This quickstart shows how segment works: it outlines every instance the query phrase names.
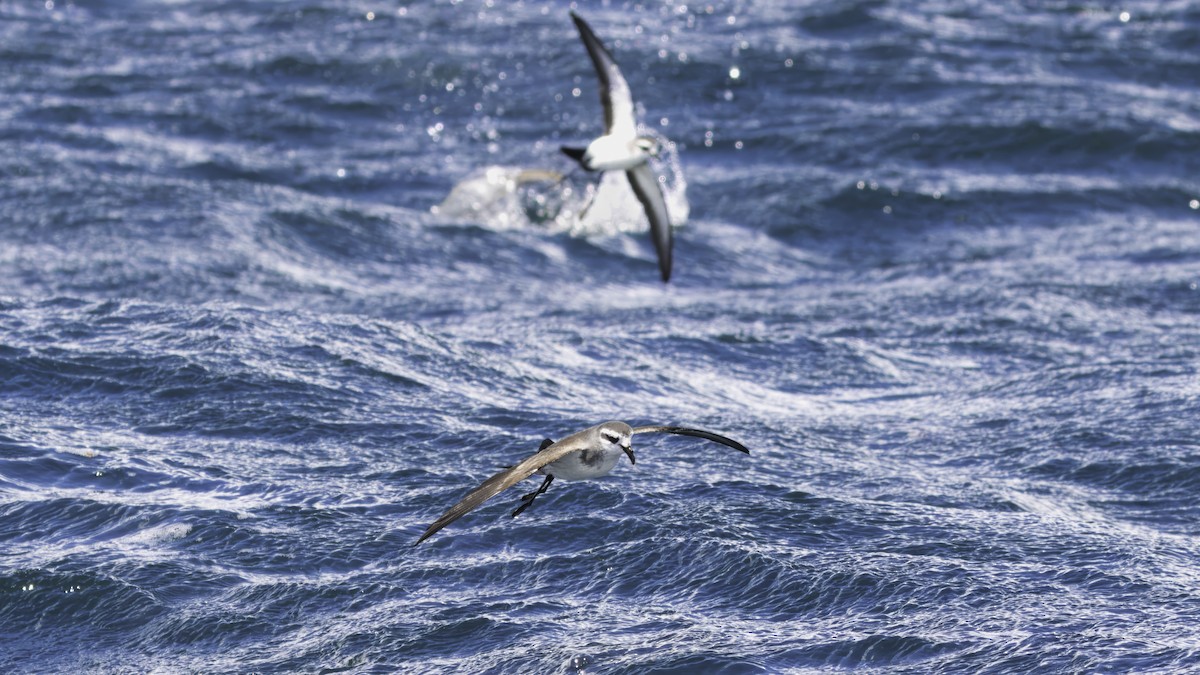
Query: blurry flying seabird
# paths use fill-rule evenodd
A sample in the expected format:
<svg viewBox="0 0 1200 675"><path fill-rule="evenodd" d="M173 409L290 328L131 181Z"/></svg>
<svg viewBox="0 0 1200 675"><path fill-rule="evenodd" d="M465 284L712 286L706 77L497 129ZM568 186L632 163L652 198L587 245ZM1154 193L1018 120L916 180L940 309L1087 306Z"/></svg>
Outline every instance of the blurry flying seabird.
<svg viewBox="0 0 1200 675"><path fill-rule="evenodd" d="M630 89L611 54L581 17L571 11L571 16L596 70L600 85L600 97L604 112L605 134L594 140L585 148L561 146L562 152L578 162L587 171L624 170L637 197L648 217L659 263L662 280L666 283L670 278L672 263L672 231L664 197L658 180L648 163L649 157L658 155L658 144L654 138L637 134L634 105Z"/></svg>

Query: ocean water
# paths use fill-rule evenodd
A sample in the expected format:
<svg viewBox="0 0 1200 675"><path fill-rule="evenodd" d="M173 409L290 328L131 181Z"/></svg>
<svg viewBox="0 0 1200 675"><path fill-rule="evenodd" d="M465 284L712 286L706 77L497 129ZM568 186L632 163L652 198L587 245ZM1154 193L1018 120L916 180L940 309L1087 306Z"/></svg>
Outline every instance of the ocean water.
<svg viewBox="0 0 1200 675"><path fill-rule="evenodd" d="M1200 10L1194 2L841 1L573 2L624 68L646 131L664 142L657 162L677 221L674 279L664 286L637 203L617 175L598 185L557 151L600 134L595 77L563 3L497 0L200 2L0 1L0 671L10 673L429 673L1200 672ZM695 438L636 436L638 460L597 481L559 482L517 519L508 517L530 480L413 547L423 528L480 481L553 439L609 419L706 427L746 443L749 456Z"/></svg>

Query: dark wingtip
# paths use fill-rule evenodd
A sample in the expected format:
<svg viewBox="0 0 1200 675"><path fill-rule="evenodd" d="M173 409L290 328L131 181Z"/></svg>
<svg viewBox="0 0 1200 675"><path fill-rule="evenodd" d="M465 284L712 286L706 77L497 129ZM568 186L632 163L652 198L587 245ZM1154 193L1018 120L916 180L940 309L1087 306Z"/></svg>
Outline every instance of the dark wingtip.
<svg viewBox="0 0 1200 675"><path fill-rule="evenodd" d="M746 454L750 454L749 449L739 442L725 436L704 430L676 426L654 425L633 428L633 434L654 432L675 434L703 438L733 448Z"/></svg>
<svg viewBox="0 0 1200 675"><path fill-rule="evenodd" d="M586 148L581 148L565 146L560 146L560 151L580 164L585 169L589 169L584 163L584 157L586 153Z"/></svg>
<svg viewBox="0 0 1200 675"><path fill-rule="evenodd" d="M672 274L673 244L673 236L670 223L652 223L651 228L658 260L662 282L668 283Z"/></svg>
<svg viewBox="0 0 1200 675"><path fill-rule="evenodd" d="M581 35L585 33L592 33L591 28L583 18L572 10L571 9L570 15L578 31Z"/></svg>

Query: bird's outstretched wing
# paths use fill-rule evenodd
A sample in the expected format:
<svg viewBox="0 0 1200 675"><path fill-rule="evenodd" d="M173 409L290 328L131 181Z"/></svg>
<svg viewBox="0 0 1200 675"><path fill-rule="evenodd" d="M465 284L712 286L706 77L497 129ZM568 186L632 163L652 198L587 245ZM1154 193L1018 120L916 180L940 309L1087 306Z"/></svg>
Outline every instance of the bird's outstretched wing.
<svg viewBox="0 0 1200 675"><path fill-rule="evenodd" d="M606 135L611 134L631 138L636 136L636 122L632 95L628 85L611 54L596 36L588 24L572 11L571 16L592 61L600 83L600 99L604 110Z"/></svg>
<svg viewBox="0 0 1200 675"><path fill-rule="evenodd" d="M530 476L542 467L586 446L588 433L594 429L588 429L567 437L556 443L545 445L535 454L484 481L481 485L470 492L429 526L414 545L419 544L441 529L473 510L492 497Z"/></svg>
<svg viewBox="0 0 1200 675"><path fill-rule="evenodd" d="M660 271L663 282L669 281L672 265L672 230L663 194L658 179L648 163L643 163L626 171L631 186L647 215L659 263Z"/></svg>
<svg viewBox="0 0 1200 675"><path fill-rule="evenodd" d="M668 433L702 438L725 445L745 453L749 454L748 448L733 439L708 431L683 427L658 425L633 427L632 434L647 433Z"/></svg>
<svg viewBox="0 0 1200 675"><path fill-rule="evenodd" d="M414 545L418 544L479 506L487 500L531 475L543 467L571 453L594 445L594 436L603 425L598 425L573 434L557 442L548 444L545 440L537 453L489 478L465 496L428 527ZM713 432L684 427L661 425L633 427L631 434L648 433L667 433L698 437L719 443L749 454L749 450L739 442Z"/></svg>

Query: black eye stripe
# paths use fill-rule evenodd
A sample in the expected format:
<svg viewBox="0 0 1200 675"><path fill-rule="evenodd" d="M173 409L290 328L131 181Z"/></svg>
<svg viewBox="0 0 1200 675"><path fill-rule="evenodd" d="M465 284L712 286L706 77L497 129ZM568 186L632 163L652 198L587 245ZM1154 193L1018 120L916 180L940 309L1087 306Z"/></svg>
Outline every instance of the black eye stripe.
<svg viewBox="0 0 1200 675"><path fill-rule="evenodd" d="M612 443L618 443L621 438L617 435L606 432L601 435L607 440Z"/></svg>

